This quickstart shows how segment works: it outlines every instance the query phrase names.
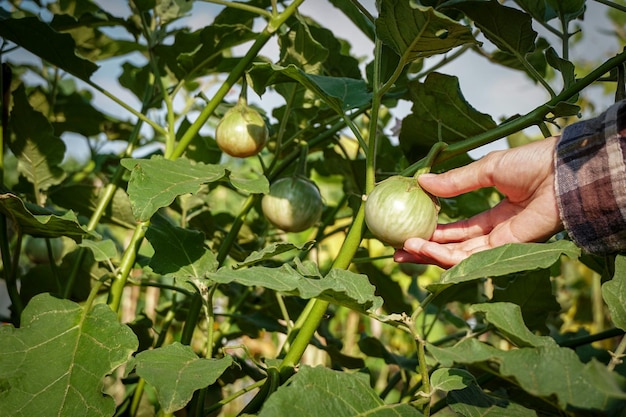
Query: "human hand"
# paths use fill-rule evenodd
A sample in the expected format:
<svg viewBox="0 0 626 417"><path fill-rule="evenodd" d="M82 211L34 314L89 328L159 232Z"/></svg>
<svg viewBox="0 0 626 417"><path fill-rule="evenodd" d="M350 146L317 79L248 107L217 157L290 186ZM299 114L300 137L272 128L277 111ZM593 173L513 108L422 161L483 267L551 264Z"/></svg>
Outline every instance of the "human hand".
<svg viewBox="0 0 626 417"><path fill-rule="evenodd" d="M438 175L426 174L419 176L418 180L423 189L438 197L453 197L476 189L493 186L506 196L494 207L471 218L448 224L439 224L431 239L411 238L406 241L403 248L396 251L393 259L397 262L408 262L439 265L445 269L453 266L474 253L509 243L544 241L563 228L558 209L554 187L554 151L558 138L552 137L519 147L490 153L473 163Z"/></svg>

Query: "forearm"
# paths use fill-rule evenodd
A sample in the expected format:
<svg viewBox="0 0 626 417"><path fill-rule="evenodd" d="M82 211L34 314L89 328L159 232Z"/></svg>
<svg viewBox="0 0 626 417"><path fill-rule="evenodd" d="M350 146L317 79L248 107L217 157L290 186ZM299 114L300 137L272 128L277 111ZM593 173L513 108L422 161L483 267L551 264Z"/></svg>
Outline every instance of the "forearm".
<svg viewBox="0 0 626 417"><path fill-rule="evenodd" d="M581 248L593 253L616 253L626 251L626 100L612 106L605 112L596 118L574 124L565 128L556 149L555 168L555 187L560 215L564 225L570 236Z"/></svg>

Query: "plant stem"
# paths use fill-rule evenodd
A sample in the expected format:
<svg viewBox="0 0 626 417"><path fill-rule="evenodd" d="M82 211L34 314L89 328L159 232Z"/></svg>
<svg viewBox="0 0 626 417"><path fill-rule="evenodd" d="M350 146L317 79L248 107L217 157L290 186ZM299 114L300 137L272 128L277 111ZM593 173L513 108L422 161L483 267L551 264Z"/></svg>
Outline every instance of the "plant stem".
<svg viewBox="0 0 626 417"><path fill-rule="evenodd" d="M305 0L294 0L283 12L276 16L271 18L264 30L258 35L254 43L229 74L226 79L206 106L201 112L193 123L183 135L171 155L169 155L170 159L175 159L182 155L189 144L198 133L229 91L242 76L246 70L267 42L281 25L297 10L297 7Z"/></svg>
<svg viewBox="0 0 626 417"><path fill-rule="evenodd" d="M190 344L193 338L193 334L197 324L198 318L201 312L203 304L203 300L200 293L196 293L192 296L186 320L182 330L180 341L181 344L188 345Z"/></svg>
<svg viewBox="0 0 626 417"><path fill-rule="evenodd" d="M110 290L108 304L115 311L119 311L125 285L128 277L134 265L138 251L148 228L150 224L150 220L139 223L136 227L130 242L123 255L120 264L119 270L114 279Z"/></svg>
<svg viewBox="0 0 626 417"><path fill-rule="evenodd" d="M422 381L422 391L428 398L431 393L431 388L429 378L429 374L428 367L426 362L425 349L425 342L420 336L416 340L417 346L418 360L418 364L421 377ZM425 417L430 417L430 400L424 406L423 413Z"/></svg>

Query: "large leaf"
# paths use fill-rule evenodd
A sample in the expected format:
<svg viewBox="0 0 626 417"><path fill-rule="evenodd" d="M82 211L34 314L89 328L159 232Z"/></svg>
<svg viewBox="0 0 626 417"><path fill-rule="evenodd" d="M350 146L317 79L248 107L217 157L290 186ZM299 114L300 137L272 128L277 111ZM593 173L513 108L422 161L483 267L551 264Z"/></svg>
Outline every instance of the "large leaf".
<svg viewBox="0 0 626 417"><path fill-rule="evenodd" d="M478 43L474 38L470 28L460 24L443 14L436 11L431 7L426 7L404 0L385 0L380 3L380 14L376 21L376 31L381 40L392 48L402 59L403 63L407 63L416 59L444 53L457 46L469 43Z"/></svg>
<svg viewBox="0 0 626 417"><path fill-rule="evenodd" d="M539 331L543 334L548 334L548 329L547 324L549 315L558 313L561 309L561 305L556 301L550 276L550 272L547 268L542 270L528 271L511 276L497 277L493 279L494 287L492 302L510 302L519 305L526 325L530 329L534 331Z"/></svg>
<svg viewBox="0 0 626 417"><path fill-rule="evenodd" d="M46 237L50 238L62 236L68 236L76 241L80 241L84 237L92 233L80 224L75 214L71 211L59 214L50 210L26 203L13 194L0 194L0 211L8 217L23 233L38 237Z"/></svg>
<svg viewBox="0 0 626 417"><path fill-rule="evenodd" d="M336 77L308 74L293 64L285 67L272 64L259 63L253 65L250 73L253 78L253 87L258 94L262 94L268 86L275 84L295 81L312 91L334 110L341 114L348 110L360 107L370 103L371 95L364 80L342 77Z"/></svg>
<svg viewBox="0 0 626 417"><path fill-rule="evenodd" d="M499 302L501 303L483 303L470 306L470 311L474 313L479 312L485 315L485 319L510 341L519 347L534 346L557 346L553 338L546 336L538 336L531 332L526 326L523 320L520 308L517 304Z"/></svg>
<svg viewBox="0 0 626 417"><path fill-rule="evenodd" d="M18 159L18 170L34 187L36 191L44 191L52 186L60 183L65 178L65 173L60 165L64 157L66 148L64 142L58 137L54 135L53 129L44 115L34 110L30 105L27 99L24 86L20 86L14 93L14 103L11 115L11 128L15 135L15 139L8 144Z"/></svg>
<svg viewBox="0 0 626 417"><path fill-rule="evenodd" d="M308 26L304 23L302 19L298 19L292 26L290 30L279 37L280 47L280 65L285 66L294 65L301 69L308 74L321 74L322 63L326 60L329 54L329 50L313 37Z"/></svg>
<svg viewBox="0 0 626 417"><path fill-rule="evenodd" d="M13 42L46 61L83 80L88 80L94 71L99 68L96 64L88 60L81 58L75 54L76 44L69 34L62 34L54 30L47 24L35 17L13 18L0 14L0 37Z"/></svg>
<svg viewBox="0 0 626 417"><path fill-rule="evenodd" d="M304 299L318 298L359 311L375 310L381 306L382 300L374 294L375 289L365 275L357 274L347 270L333 269L323 278L316 266L312 262L307 262L297 270L286 264L278 268L256 266L246 269L235 270L227 267L221 268L215 272L207 274L207 278L217 283L225 284L234 282L247 286L254 286L267 288L279 292L300 297Z"/></svg>
<svg viewBox="0 0 626 417"><path fill-rule="evenodd" d="M183 31L177 31L173 43L157 45L154 50L160 59L177 78L181 80L188 76L201 76L219 67L223 70L227 69L221 67L226 61L224 55L230 55L230 48L254 39L258 36L251 28L253 14L236 8L237 19L225 17L231 12L227 7L213 23L193 32Z"/></svg>
<svg viewBox="0 0 626 417"><path fill-rule="evenodd" d="M428 286L428 290L435 292L454 284L481 278L501 276L528 270L548 268L560 259L562 255L575 259L580 255L580 249L572 242L565 240L548 243L522 243L508 244L492 249L476 253L443 273L439 282Z"/></svg>
<svg viewBox="0 0 626 417"><path fill-rule="evenodd" d="M164 159L158 155L148 160L140 159L121 159L121 164L132 172L127 190L130 197L133 212L137 220L142 221L148 220L160 208L169 206L179 195L197 193L203 184L219 181L228 177L232 185L239 190L246 193L267 193L269 189L269 183L266 177L257 175L239 173L239 172L232 173L221 165L205 164L201 162L193 162L185 158L179 158L175 160Z"/></svg>
<svg viewBox="0 0 626 417"><path fill-rule="evenodd" d="M531 394L541 397L557 396L559 405L564 408L568 405L585 409L605 409L610 402L616 399L626 400L626 395L618 386L615 375L594 360L586 364L582 363L574 350L568 348L550 347L545 346L537 348L525 348L509 351L504 355L500 370L502 375L515 378L522 388Z"/></svg>
<svg viewBox="0 0 626 417"><path fill-rule="evenodd" d="M623 330L626 330L626 257L622 256L617 256L615 262L615 273L611 281L605 282L602 286L602 295L611 315L611 320L615 325Z"/></svg>
<svg viewBox="0 0 626 417"><path fill-rule="evenodd" d="M594 360L586 364L582 363L573 349L559 347L555 344L532 347L525 347L508 351L503 351L472 338L463 340L454 346L446 348L437 347L429 344L426 349L443 366L450 367L454 365L479 363L492 361L500 364L500 372L504 377L514 378L521 388L533 395L547 398L555 395L561 407L568 405L585 409L606 409L608 404L615 401L623 401L626 395L619 387L616 375ZM477 402L467 401L475 406Z"/></svg>
<svg viewBox="0 0 626 417"><path fill-rule="evenodd" d="M156 273L172 276L183 281L196 281L204 277L209 272L217 270L218 263L215 256L204 243L205 238L202 232L180 228L172 224L166 219L157 215L153 219L146 233L146 237L154 248L154 254L149 265Z"/></svg>
<svg viewBox="0 0 626 417"><path fill-rule="evenodd" d="M195 390L204 388L214 383L233 362L232 357L228 356L220 359L209 359L199 358L192 348L176 342L170 345L156 349L139 352L133 362L137 375L145 379L147 383L155 388L158 400L165 413L172 413L181 409L190 401Z"/></svg>
<svg viewBox="0 0 626 417"><path fill-rule="evenodd" d="M149 220L156 211L160 208L169 206L177 196L185 194L198 192L202 185L208 183L220 180L226 176L226 169L218 165L208 165L201 163L194 164L189 160L182 158L172 161L157 156L149 160L123 159L120 163L131 172L128 190L134 215L139 222Z"/></svg>
<svg viewBox="0 0 626 417"><path fill-rule="evenodd" d="M490 395L485 392L476 385L470 385L466 389L451 391L446 398L449 407L455 412L457 416L470 417L537 417L537 412L522 406L500 396Z"/></svg>
<svg viewBox="0 0 626 417"><path fill-rule="evenodd" d="M115 405L113 399L103 394L104 377L116 368L126 362L137 348L137 339L128 326L120 324L115 313L106 304L98 304L90 311L85 311L80 305L68 300L56 299L46 293L33 297L22 314L22 327L18 329L7 326L0 328L0 411L3 416L19 417L46 416L67 416L84 415L108 417L114 415Z"/></svg>
<svg viewBox="0 0 626 417"><path fill-rule="evenodd" d="M264 404L258 417L284 416L315 417L323 416L346 417L368 416L375 417L399 417L424 416L416 408L407 404L386 404L370 386L370 377L362 373L350 374L346 372L341 372L322 367L314 367L303 366L288 382L285 386L280 387Z"/></svg>
<svg viewBox="0 0 626 417"><path fill-rule="evenodd" d="M491 117L474 109L465 99L461 91L458 77L432 72L423 83L417 80L409 82L409 95L413 104L410 114L403 119L399 139L401 148L409 160L415 160L427 154L433 144L441 140L447 143L452 143L460 141L477 134L493 129L496 125Z"/></svg>
<svg viewBox="0 0 626 417"><path fill-rule="evenodd" d="M527 53L533 50L535 46L535 41L537 34L532 27L532 20L531 16L517 9L504 6L493 0L491 1L474 1L460 2L453 6L462 11L471 19L487 38L497 46L500 50L523 57Z"/></svg>

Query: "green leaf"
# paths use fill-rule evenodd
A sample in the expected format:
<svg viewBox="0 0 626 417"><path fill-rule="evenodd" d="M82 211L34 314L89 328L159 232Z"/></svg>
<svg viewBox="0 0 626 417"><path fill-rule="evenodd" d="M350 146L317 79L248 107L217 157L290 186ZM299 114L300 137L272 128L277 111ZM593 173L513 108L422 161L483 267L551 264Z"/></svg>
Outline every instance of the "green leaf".
<svg viewBox="0 0 626 417"><path fill-rule="evenodd" d="M552 19L557 17L555 10L544 0L517 0L517 4L521 7L535 19L541 22L547 22Z"/></svg>
<svg viewBox="0 0 626 417"><path fill-rule="evenodd" d="M586 0L546 0L547 4L554 9L566 26L570 21L575 19L583 15L586 7Z"/></svg>
<svg viewBox="0 0 626 417"><path fill-rule="evenodd" d="M137 375L145 379L147 383L155 388L159 403L165 413L172 413L181 409L190 401L195 390L204 388L214 383L233 362L231 356L226 356L220 359L211 359L199 358L191 347L175 342L173 344L163 347L138 353L133 362Z"/></svg>
<svg viewBox="0 0 626 417"><path fill-rule="evenodd" d="M611 317L612 322L618 327L623 330L626 330L626 257L622 256L617 256L615 260L615 273L612 279L602 285L602 296L608 307Z"/></svg>
<svg viewBox="0 0 626 417"><path fill-rule="evenodd" d="M364 354L370 357L380 358L384 360L386 364L390 364L397 365L404 369L414 372L418 364L415 358L408 357L390 352L380 339L373 337L361 337L358 342L359 350Z"/></svg>
<svg viewBox="0 0 626 417"><path fill-rule="evenodd" d="M534 346L557 346L553 338L546 336L538 336L531 332L526 326L523 320L520 308L517 304L501 302L499 303L485 303L473 305L469 309L473 313L479 312L485 315L485 319L491 324L497 328L499 332L514 344L519 347Z"/></svg>
<svg viewBox="0 0 626 417"><path fill-rule="evenodd" d="M205 244L205 237L202 232L182 228L175 226L162 216L158 215L153 218L145 236L154 248L154 254L149 264L153 271L159 274L172 276L185 281L194 281L205 277L207 273L216 271L218 263L214 254Z"/></svg>
<svg viewBox="0 0 626 417"><path fill-rule="evenodd" d="M322 63L326 60L329 54L329 50L312 36L308 26L299 18L295 23L292 24L290 30L280 37L279 40L281 49L280 54L280 65L284 67L293 65L301 69L308 74L321 74Z"/></svg>
<svg viewBox="0 0 626 417"><path fill-rule="evenodd" d="M156 3L155 11L160 20L165 23L176 19L183 16L187 13L191 11L192 3L187 0L157 0Z"/></svg>
<svg viewBox="0 0 626 417"><path fill-rule="evenodd" d="M85 217L91 217L99 204L104 188L89 184L66 184L62 187L56 187L50 192L49 197L55 204L72 210ZM118 188L115 192L110 203L104 211L101 219L101 223L112 223L130 229L134 229L136 222L132 210L129 198L124 189Z"/></svg>
<svg viewBox="0 0 626 417"><path fill-rule="evenodd" d="M264 404L258 417L285 416L314 417L322 416L345 417L367 416L374 417L399 417L424 416L415 408L407 404L386 404L370 386L370 376L362 373L351 373L335 371L324 367L315 367L303 366L285 385L280 387Z"/></svg>
<svg viewBox="0 0 626 417"><path fill-rule="evenodd" d="M451 368L437 368L431 375L430 379L431 387L436 390L447 391L461 390L473 384L477 384L473 375L467 371L461 369Z"/></svg>
<svg viewBox="0 0 626 417"><path fill-rule="evenodd" d="M570 87L576 80L575 66L572 62L559 57L557 53L553 47L549 47L545 52L547 61L550 66L555 69L561 72L562 78L564 83L563 88L565 89ZM573 106L575 103L572 103Z"/></svg>
<svg viewBox="0 0 626 417"><path fill-rule="evenodd" d="M531 16L520 10L504 6L495 1L468 1L455 4L453 7L460 10L468 17L473 20L475 24L490 41L503 51L523 56L534 49L537 34L532 27L532 20Z"/></svg>
<svg viewBox="0 0 626 417"><path fill-rule="evenodd" d="M470 28L462 25L430 7L426 7L404 0L385 0L380 3L380 13L376 21L376 31L381 40L392 48L402 59L402 63L408 63L417 59L444 53L460 45L471 43L479 44L474 38Z"/></svg>
<svg viewBox="0 0 626 417"><path fill-rule="evenodd" d="M447 143L454 143L496 127L495 123L491 117L474 109L465 99L461 92L458 77L432 72L423 83L417 80L409 82L409 97L413 103L410 114L403 119L399 139L401 148L409 160L416 160L426 155L434 143L444 139Z"/></svg>
<svg viewBox="0 0 626 417"><path fill-rule="evenodd" d="M492 249L476 253L443 273L440 282L428 286L429 291L436 292L454 284L480 278L501 276L528 270L548 268L558 261L562 254L576 260L580 254L580 250L572 241L561 240L550 243L522 243L508 244Z"/></svg>
<svg viewBox="0 0 626 417"><path fill-rule="evenodd" d="M47 24L35 17L13 18L0 14L0 37L13 42L34 54L42 59L83 80L88 80L98 67L94 62L78 57L75 53L75 42L69 34L62 34L54 30Z"/></svg>
<svg viewBox="0 0 626 417"><path fill-rule="evenodd" d="M238 190L248 194L265 194L269 193L269 180L265 176L254 174L254 175L235 172L228 172L230 181L231 184Z"/></svg>
<svg viewBox="0 0 626 417"><path fill-rule="evenodd" d="M451 391L446 398L448 405L458 416L469 417L537 417L537 413L533 410L529 409L504 398L493 395L489 395L476 385L470 385L466 389Z"/></svg>
<svg viewBox="0 0 626 417"><path fill-rule="evenodd" d="M465 338L455 345L451 347L443 348L427 343L427 350L443 367L451 367L457 364L471 364L484 362L500 358L505 353L487 344L479 341L473 338Z"/></svg>
<svg viewBox="0 0 626 417"><path fill-rule="evenodd" d="M254 39L259 35L251 30L251 18L246 16L252 16L250 13L237 9L239 16L237 20L232 19L228 22L220 21L219 16L212 24L194 32L182 31L177 32L172 43L167 45L161 44L154 48L155 53L160 59L173 73L177 79L181 80L187 77L194 77L206 74L216 69L227 70L221 67L228 63L226 56L230 56L230 48ZM187 3L191 5L192 1Z"/></svg>
<svg viewBox="0 0 626 417"><path fill-rule="evenodd" d="M294 250L304 252L308 252L315 243L313 240L300 245L295 244L288 242L275 242L265 247L261 250L252 252L245 260L236 264L236 268L240 268L246 266L251 266L269 259L271 259L278 255Z"/></svg>
<svg viewBox="0 0 626 417"><path fill-rule="evenodd" d="M194 163L182 157L176 160L169 160L158 156L148 160L134 159L121 159L121 164L131 172L128 190L134 215L139 222L149 220L156 211L160 208L169 206L177 196L185 194L198 192L203 184L218 181L226 176L226 169L218 165L209 165L201 163Z"/></svg>
<svg viewBox="0 0 626 417"><path fill-rule="evenodd" d="M567 348L543 346L536 348L523 348L506 352L500 367L501 374L508 377L514 377L523 389L533 395L544 397L557 396L559 405L563 409L568 405L588 410L593 409L603 410L613 399L626 399L626 394L617 388L616 377L612 372L592 361L586 364L582 363L574 350ZM603 384L595 385L600 380L604 380Z"/></svg>
<svg viewBox="0 0 626 417"><path fill-rule="evenodd" d="M115 403L112 398L103 394L104 377L129 359L138 346L137 338L127 326L120 324L115 313L105 304L96 304L91 311L86 311L78 304L68 300L55 299L46 293L34 297L25 308L21 319L22 327L18 329L8 326L0 327L0 409L3 415L15 417L84 415L108 417L115 413Z"/></svg>
<svg viewBox="0 0 626 417"><path fill-rule="evenodd" d="M308 74L293 64L286 67L272 64L258 63L252 66L250 73L253 78L252 86L258 94L263 94L267 86L279 83L296 81L312 91L336 112L342 114L346 111L366 105L371 101L371 92L369 92L365 81L351 78L325 76L312 74Z"/></svg>
<svg viewBox="0 0 626 417"><path fill-rule="evenodd" d="M367 276L340 269L332 269L326 276L319 278L306 277L287 264L277 268L272 268L256 266L246 269L233 270L227 267L221 268L215 272L207 274L207 278L214 282L224 284L234 282L247 286L254 286L267 288L279 292L300 297L304 299L317 298L341 305L362 312L379 308L382 303L381 299L375 295L375 289L369 282ZM318 274L319 272L314 264L307 262L305 266L312 269Z"/></svg>
<svg viewBox="0 0 626 417"><path fill-rule="evenodd" d="M126 26L126 29L130 29L122 19L108 20L101 10L97 13L86 13L81 15L78 19L66 14L55 14L50 26L59 32L70 33L76 44L76 51L83 57L92 61L96 61L128 54L136 51L145 52L146 47L140 43L126 40L117 40L110 37L97 28L100 25L113 26L119 25Z"/></svg>
<svg viewBox="0 0 626 417"><path fill-rule="evenodd" d="M87 240L83 240L79 246L89 249L93 253L95 261L99 262L106 261L112 259L117 258L118 254L117 248L115 244L112 240L105 240L99 241Z"/></svg>
<svg viewBox="0 0 626 417"><path fill-rule="evenodd" d="M494 288L492 302L510 302L520 306L524 321L527 327L533 331L539 331L543 334L547 334L549 330L546 324L550 315L561 311L561 305L556 301L550 276L550 270L546 270L529 271L513 275L514 276L497 277L493 279Z"/></svg>
<svg viewBox="0 0 626 417"><path fill-rule="evenodd" d="M66 236L78 241L89 235L97 236L97 234L90 232L80 224L75 214L71 211L60 214L44 208L23 202L20 198L12 194L0 194L0 211L15 223L23 233L37 237L52 237Z"/></svg>
<svg viewBox="0 0 626 417"><path fill-rule="evenodd" d="M34 187L38 191L44 191L52 186L60 183L65 178L65 171L59 166L63 160L66 148L64 143L59 137L55 136L52 127L44 115L34 110L29 103L25 93L25 88L23 84L13 93L14 104L11 113L11 128L15 135L15 139L9 143L9 147L18 159L18 170Z"/></svg>

